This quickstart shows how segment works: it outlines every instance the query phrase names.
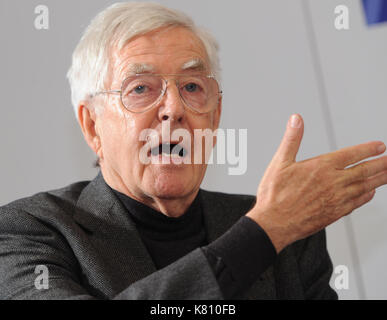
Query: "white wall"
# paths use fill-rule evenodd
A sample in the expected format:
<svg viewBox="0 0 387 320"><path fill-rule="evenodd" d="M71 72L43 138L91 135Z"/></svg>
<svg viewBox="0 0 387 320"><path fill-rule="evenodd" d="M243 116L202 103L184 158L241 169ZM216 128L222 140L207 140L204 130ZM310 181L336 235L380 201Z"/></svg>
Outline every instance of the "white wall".
<svg viewBox="0 0 387 320"><path fill-rule="evenodd" d="M334 142L338 148L373 140L380 140L387 142L386 120L387 116L387 41L387 24L370 27L365 26L364 12L360 1L330 1L313 1L312 10L313 24L315 28L319 54L328 101L326 108L331 114L331 122L334 132ZM387 291L385 287L387 281L387 276L384 272L387 266L387 238L386 234L387 220L386 212L387 204L387 190L383 187L377 192L373 201L355 212L350 218L352 227L353 235L352 241L356 248L359 264L356 264L356 257L352 256L352 263L349 270L357 270L363 280L363 285L358 294L369 299L387 299ZM332 14L332 8L338 4L346 4L350 11L350 30L338 32L328 21ZM336 261L339 262L344 251L341 245L341 233L332 228L331 237L329 244Z"/></svg>
<svg viewBox="0 0 387 320"><path fill-rule="evenodd" d="M221 61L223 69L224 110L221 126L225 128L248 128L248 171L242 176L227 176L227 166L211 166L203 185L207 189L231 192L255 194L260 179L280 141L289 115L296 112L301 113L305 121L305 134L298 159L304 159L342 147L372 140L387 140L383 122L387 115L384 105L386 98L387 45L386 41L387 25L371 28L365 26L360 1L330 0L310 1L298 0L288 1L284 0L194 1L171 0L159 2L189 13L199 24L208 28L217 38L221 46ZM0 145L1 149L0 170L0 204L44 190L60 187L75 181L93 178L97 171L91 167L94 157L83 139L72 112L69 89L65 76L70 63L71 54L83 30L94 15L112 2L103 0L75 1L29 1L1 0L0 5L0 33L2 41L0 53L0 90L2 98L2 115L0 119ZM350 273L349 290L338 291L341 298L387 298L387 291L383 288L387 277L382 271L386 264L387 237L383 231L387 223L384 211L387 203L386 191L383 187L377 192L374 201L347 218L328 228L328 246L335 265L346 264ZM344 3L350 8L350 31L337 31L334 27L334 7ZM46 4L50 11L50 30L38 31L33 26L35 7L39 4Z"/></svg>

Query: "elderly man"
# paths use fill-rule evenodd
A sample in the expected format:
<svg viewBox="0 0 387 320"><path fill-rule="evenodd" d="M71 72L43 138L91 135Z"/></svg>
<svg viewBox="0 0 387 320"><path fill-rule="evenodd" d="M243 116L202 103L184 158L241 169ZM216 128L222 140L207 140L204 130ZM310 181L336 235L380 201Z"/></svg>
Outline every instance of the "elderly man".
<svg viewBox="0 0 387 320"><path fill-rule="evenodd" d="M284 137L258 188L257 197L209 192L199 189L206 170L205 156L198 162L191 161L203 148L200 139L194 139L195 129L218 129L222 103L216 42L209 34L196 27L186 15L152 3L120 3L110 7L98 15L87 29L75 51L69 75L73 102L84 137L99 159L100 173L93 181L75 183L62 189L42 193L8 204L0 209L0 296L4 299L38 298L105 299L333 299L338 297L329 285L332 266L326 247L324 227L371 200L377 187L387 183L387 159L383 157L357 164L361 160L384 153L385 147L382 142L372 142L344 149L301 162L294 162L304 131L300 115L293 115L289 121ZM165 134L166 128L172 133L181 130L190 134L190 144ZM151 128L152 134L143 136Z"/></svg>

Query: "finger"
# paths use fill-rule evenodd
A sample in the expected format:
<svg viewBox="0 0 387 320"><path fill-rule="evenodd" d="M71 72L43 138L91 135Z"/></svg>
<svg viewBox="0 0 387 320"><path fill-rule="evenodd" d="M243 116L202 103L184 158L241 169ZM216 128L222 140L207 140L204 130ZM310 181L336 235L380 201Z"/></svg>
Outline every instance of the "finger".
<svg viewBox="0 0 387 320"><path fill-rule="evenodd" d="M371 177L370 177L363 181L354 183L347 187L346 190L347 198L353 198L358 197L364 194L376 189L377 188L387 184L387 171L383 171Z"/></svg>
<svg viewBox="0 0 387 320"><path fill-rule="evenodd" d="M366 189L367 191L378 188L382 186L387 184L387 171L383 171L385 172L381 172L367 179L365 183L366 183Z"/></svg>
<svg viewBox="0 0 387 320"><path fill-rule="evenodd" d="M362 144L341 149L332 153L328 154L333 160L335 164L337 169L343 169L348 166L356 163L367 158L378 155L382 153L387 149L383 142L379 141L374 141Z"/></svg>
<svg viewBox="0 0 387 320"><path fill-rule="evenodd" d="M352 183L360 180L364 180L375 175L387 170L387 156L365 162L359 164L350 168L344 170L345 176L345 180L344 182L348 183Z"/></svg>
<svg viewBox="0 0 387 320"><path fill-rule="evenodd" d="M279 147L276 152L273 158L272 163L280 164L284 164L286 165L294 162L300 146L303 135L303 121L301 116L297 114L293 114L290 118L287 124L287 127L284 135Z"/></svg>
<svg viewBox="0 0 387 320"><path fill-rule="evenodd" d="M354 210L362 206L372 200L375 194L375 190L370 191L358 197L353 199L347 203L346 207L344 207L343 211L344 215L348 215L349 214Z"/></svg>
<svg viewBox="0 0 387 320"><path fill-rule="evenodd" d="M336 220L351 213L352 213L352 211L362 206L372 200L375 194L375 190L372 190L372 191L365 193L360 196L353 198L345 203L342 207L340 211L340 213Z"/></svg>

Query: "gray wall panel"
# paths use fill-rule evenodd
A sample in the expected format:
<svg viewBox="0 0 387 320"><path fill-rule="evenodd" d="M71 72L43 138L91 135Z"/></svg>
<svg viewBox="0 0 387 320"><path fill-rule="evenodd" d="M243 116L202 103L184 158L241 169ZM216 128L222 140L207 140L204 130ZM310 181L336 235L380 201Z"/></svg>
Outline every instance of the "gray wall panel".
<svg viewBox="0 0 387 320"><path fill-rule="evenodd" d="M360 1L331 1L310 1L313 20L316 31L316 36L328 99L328 105L335 136L335 142L338 148L374 140L381 140L387 143L387 132L385 122L387 115L386 101L387 97L386 85L387 81L387 44L385 40L387 35L387 24L370 27L366 27L363 9ZM373 202L355 211L350 218L353 231L354 237L351 241L356 248L360 265L349 265L350 272L359 270L363 279L364 289L360 295L370 299L387 299L387 293L385 287L387 277L384 271L387 265L387 259L385 253L387 249L387 239L385 231L387 224L386 208L387 204L386 190L384 186L377 191ZM343 31L335 30L333 23L334 16L333 9L340 4L348 5L350 17L350 29ZM336 260L344 250L333 236L330 242L331 252L335 251Z"/></svg>

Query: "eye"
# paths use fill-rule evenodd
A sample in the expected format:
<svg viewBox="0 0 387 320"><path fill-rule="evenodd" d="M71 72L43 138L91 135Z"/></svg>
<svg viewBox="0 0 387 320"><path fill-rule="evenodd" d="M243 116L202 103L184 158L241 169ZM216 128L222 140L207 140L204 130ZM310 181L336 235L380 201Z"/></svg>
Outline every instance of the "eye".
<svg viewBox="0 0 387 320"><path fill-rule="evenodd" d="M140 86L135 87L133 90L135 93L140 94L141 94L145 92L147 87L143 85L138 85Z"/></svg>
<svg viewBox="0 0 387 320"><path fill-rule="evenodd" d="M184 86L184 87L187 92L194 92L198 90L198 85L194 83L189 83Z"/></svg>

